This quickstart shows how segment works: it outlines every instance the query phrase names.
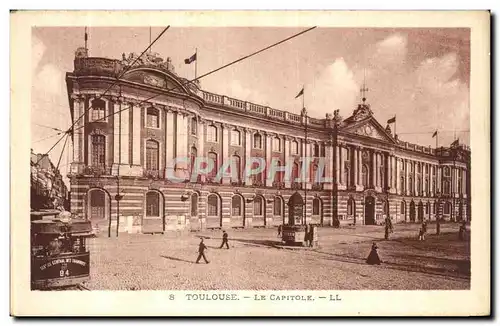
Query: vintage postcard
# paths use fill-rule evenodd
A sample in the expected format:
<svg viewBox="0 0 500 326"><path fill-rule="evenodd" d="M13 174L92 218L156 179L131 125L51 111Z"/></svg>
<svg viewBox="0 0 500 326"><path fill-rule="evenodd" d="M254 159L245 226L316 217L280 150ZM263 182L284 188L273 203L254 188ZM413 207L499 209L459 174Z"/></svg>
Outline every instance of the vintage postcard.
<svg viewBox="0 0 500 326"><path fill-rule="evenodd" d="M329 11L165 12L20 12L11 12L11 193L11 314L17 316L478 316L490 315L490 177L489 173L490 121L490 16L488 12L333 12Z"/></svg>

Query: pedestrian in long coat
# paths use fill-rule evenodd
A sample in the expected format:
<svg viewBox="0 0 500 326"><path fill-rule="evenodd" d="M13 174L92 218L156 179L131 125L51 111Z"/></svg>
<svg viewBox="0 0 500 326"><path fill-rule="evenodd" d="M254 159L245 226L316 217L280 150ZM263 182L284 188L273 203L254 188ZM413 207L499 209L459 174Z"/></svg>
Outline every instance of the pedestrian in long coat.
<svg viewBox="0 0 500 326"><path fill-rule="evenodd" d="M278 232L277 237L280 237L282 232L282 227L281 223L278 227L277 232Z"/></svg>
<svg viewBox="0 0 500 326"><path fill-rule="evenodd" d="M228 235L226 231L223 231L223 237L222 242L219 248L222 248L224 245L225 244L227 249L229 249L228 240Z"/></svg>
<svg viewBox="0 0 500 326"><path fill-rule="evenodd" d="M366 263L372 265L380 265L381 263L381 261L377 251L378 247L375 242L372 245L369 255L366 260Z"/></svg>
<svg viewBox="0 0 500 326"><path fill-rule="evenodd" d="M459 240L465 240L466 227L466 223L464 220L461 225L459 229Z"/></svg>
<svg viewBox="0 0 500 326"><path fill-rule="evenodd" d="M314 226L310 225L309 226L309 237L308 235L309 241L309 247L313 247L314 237Z"/></svg>
<svg viewBox="0 0 500 326"><path fill-rule="evenodd" d="M197 259L196 261L197 265L202 257L207 265L209 262L206 258L204 251L208 249L207 248L204 243L204 239L202 237L199 246L198 252L199 254Z"/></svg>

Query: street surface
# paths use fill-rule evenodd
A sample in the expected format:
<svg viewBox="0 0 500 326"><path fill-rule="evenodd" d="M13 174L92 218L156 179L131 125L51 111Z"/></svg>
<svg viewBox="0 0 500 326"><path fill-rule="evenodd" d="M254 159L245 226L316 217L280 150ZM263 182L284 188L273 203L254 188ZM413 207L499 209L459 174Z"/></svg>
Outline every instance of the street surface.
<svg viewBox="0 0 500 326"><path fill-rule="evenodd" d="M91 280L83 285L94 290L320 290L365 290L470 289L470 252L469 241L458 241L458 224L449 223L441 225L441 236L435 235L435 224L429 224L426 241L418 241L419 224L397 224L389 242L384 239L384 228L380 226L363 226L335 228L319 228L319 248L282 248L277 233L277 229L262 229L228 230L230 249L219 249L222 240L222 231L205 231L197 233L167 233L163 235L124 234L109 239L105 233L89 241L91 253ZM199 236L204 236L208 248L206 255L210 263L206 264L202 260L196 265ZM367 265L365 261L375 240L382 263L378 266Z"/></svg>

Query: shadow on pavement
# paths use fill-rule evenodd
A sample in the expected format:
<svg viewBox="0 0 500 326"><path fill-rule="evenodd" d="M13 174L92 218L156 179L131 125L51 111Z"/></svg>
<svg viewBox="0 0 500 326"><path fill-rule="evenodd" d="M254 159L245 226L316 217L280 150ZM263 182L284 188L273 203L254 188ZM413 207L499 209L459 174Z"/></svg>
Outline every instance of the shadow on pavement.
<svg viewBox="0 0 500 326"><path fill-rule="evenodd" d="M167 256L163 255L160 256L160 257L171 260L185 262L193 264L195 264L195 262L194 261L190 261L174 257Z"/></svg>
<svg viewBox="0 0 500 326"><path fill-rule="evenodd" d="M229 241L235 241L247 244L263 246L274 248L277 248L277 246L282 244L282 242L281 241L265 240L242 239L240 239L230 238Z"/></svg>

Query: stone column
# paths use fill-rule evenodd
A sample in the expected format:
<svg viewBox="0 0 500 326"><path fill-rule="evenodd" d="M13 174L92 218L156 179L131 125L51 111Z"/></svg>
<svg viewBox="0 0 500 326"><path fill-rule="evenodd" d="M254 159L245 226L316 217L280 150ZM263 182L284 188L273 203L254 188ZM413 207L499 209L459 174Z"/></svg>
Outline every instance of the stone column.
<svg viewBox="0 0 500 326"><path fill-rule="evenodd" d="M353 147L352 149L353 153L352 158L353 165L352 163L351 165L353 169L353 184L356 189L358 185L358 173L359 175L358 166L358 151L357 147Z"/></svg>
<svg viewBox="0 0 500 326"><path fill-rule="evenodd" d="M265 156L266 168L264 171L263 175L264 181L266 186L271 187L274 180L272 179L269 180L268 176L268 172L269 172L267 168L271 162L272 156L272 151L271 153L272 147L272 141L273 139L276 135L269 133L264 133L265 139Z"/></svg>
<svg viewBox="0 0 500 326"><path fill-rule="evenodd" d="M400 188L400 176L401 178L400 171L401 167L400 160L398 157L395 157L395 162L396 162L395 166L396 182L395 186L397 195L398 194L402 194L401 191L402 191Z"/></svg>
<svg viewBox="0 0 500 326"><path fill-rule="evenodd" d="M245 145L244 143L245 149L245 163L243 171L244 171L245 184L248 186L252 186L252 178L246 172L246 168L252 168L247 166L249 158L251 157L251 149L252 145L251 140L251 136L252 134L250 129L246 128L245 129Z"/></svg>
<svg viewBox="0 0 500 326"><path fill-rule="evenodd" d="M376 175L377 177L376 168L376 154L373 150L371 153L372 159L371 166L372 164L371 173L371 185L374 189L376 186Z"/></svg>
<svg viewBox="0 0 500 326"><path fill-rule="evenodd" d="M432 164L430 164L429 167L429 178L428 176L429 182L429 188L430 196L434 196L433 178L434 165Z"/></svg>
<svg viewBox="0 0 500 326"><path fill-rule="evenodd" d="M135 103L131 103L132 117L132 136L133 134L132 143L132 165L140 167L141 165L141 111L141 107Z"/></svg>
<svg viewBox="0 0 500 326"><path fill-rule="evenodd" d="M312 187L310 171L311 171L312 162L310 161L309 160L309 165L305 171L306 175L304 179L303 187L305 187L305 189L311 189ZM311 149L312 144L311 143L308 139L307 143L304 139L304 146L305 152L304 156L307 158L311 157L312 152ZM303 165L305 163L304 161Z"/></svg>
<svg viewBox="0 0 500 326"><path fill-rule="evenodd" d="M357 181L358 186L356 187L356 191L361 191L364 189L362 175L362 170L363 166L362 161L362 148L360 147L359 146L357 150L358 162L357 160L358 166L358 183Z"/></svg>
<svg viewBox="0 0 500 326"><path fill-rule="evenodd" d="M113 120L113 161L112 174L117 176L118 170L119 159L120 153L120 119L121 113L117 113L112 116ZM119 112L120 108L119 104L116 98L114 98L112 103L113 107L113 113ZM91 165L91 162L88 164Z"/></svg>
<svg viewBox="0 0 500 326"><path fill-rule="evenodd" d="M417 164L416 162L412 162L413 164L413 174L414 186L414 190L413 190L415 195L418 196L419 196L418 192L417 191L418 187L417 186L418 179L417 181Z"/></svg>
<svg viewBox="0 0 500 326"><path fill-rule="evenodd" d="M333 147L331 143L332 142L326 142L325 145L325 179L330 181L333 177ZM332 182L325 182L324 185L324 189L327 190L332 190L333 186Z"/></svg>
<svg viewBox="0 0 500 326"><path fill-rule="evenodd" d="M225 167L229 162L230 158L229 149L229 134L230 126L223 123L222 128L222 163L223 163ZM230 184L231 178L229 177L223 177L222 179L222 183L225 184Z"/></svg>
<svg viewBox="0 0 500 326"><path fill-rule="evenodd" d="M409 176L410 178L409 169L409 163L407 159L405 159L404 158L403 163L405 170L404 168L405 185L405 189L404 193L407 195L409 195Z"/></svg>
<svg viewBox="0 0 500 326"><path fill-rule="evenodd" d="M284 154L285 160L284 165L289 164L290 154L290 140L291 140L289 136L285 136ZM285 186L286 188L290 188L291 186L291 171L290 174L287 179L286 175L286 171L282 174L285 176L283 181L285 182Z"/></svg>
<svg viewBox="0 0 500 326"><path fill-rule="evenodd" d="M180 178L187 178L187 171L188 161L183 161L188 157L187 153L188 141L188 120L187 113L183 112L177 112L176 137L175 135L176 143L176 149L175 153L176 157L179 161L176 165L177 167L177 171L176 176Z"/></svg>
<svg viewBox="0 0 500 326"><path fill-rule="evenodd" d="M175 128L176 114L171 109L167 108L166 113L166 119L165 142L165 150L166 164L165 173L166 179L169 175L174 176L174 163L175 153L176 135Z"/></svg>
<svg viewBox="0 0 500 326"><path fill-rule="evenodd" d="M130 108L132 104L124 101L121 98L122 107L121 105L121 110L124 110L120 113L121 127L121 163L124 169L127 171L130 165L129 150L130 124ZM128 172L124 171L122 172ZM122 174L124 173L119 173Z"/></svg>
<svg viewBox="0 0 500 326"><path fill-rule="evenodd" d="M348 180L345 180L345 167L346 153L345 144L341 144L339 148L340 158L340 163L339 161L340 167L340 189L346 189L347 182L346 181Z"/></svg>
<svg viewBox="0 0 500 326"><path fill-rule="evenodd" d="M82 172L82 168L84 164L84 132L85 116L80 119L76 121L83 113L85 109L84 110L85 97L81 95L73 94L72 93L71 98L73 101L74 112L73 117L74 128L73 149L73 161L71 164L71 172L76 174ZM90 161L88 164L90 165Z"/></svg>
<svg viewBox="0 0 500 326"><path fill-rule="evenodd" d="M205 139L205 125L203 120L202 119L198 119L197 133L198 135L197 152L197 156L200 158L205 157L204 149ZM201 182L205 182L205 175L203 174L199 176Z"/></svg>

